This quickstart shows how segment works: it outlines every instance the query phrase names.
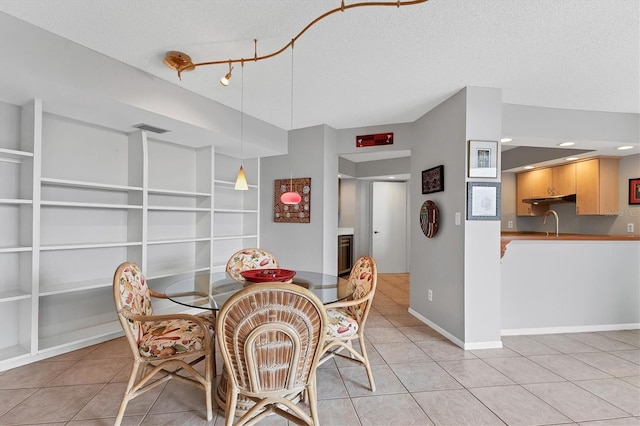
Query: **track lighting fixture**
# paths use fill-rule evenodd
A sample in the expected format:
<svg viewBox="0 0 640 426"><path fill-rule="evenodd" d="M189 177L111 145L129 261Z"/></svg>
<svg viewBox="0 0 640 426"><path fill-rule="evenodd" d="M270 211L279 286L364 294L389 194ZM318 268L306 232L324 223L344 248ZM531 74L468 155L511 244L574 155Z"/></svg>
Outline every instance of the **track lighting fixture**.
<svg viewBox="0 0 640 426"><path fill-rule="evenodd" d="M220 83L224 86L228 86L232 75L233 65L232 67L231 62L229 62L229 71L220 79Z"/></svg>
<svg viewBox="0 0 640 426"><path fill-rule="evenodd" d="M363 2L346 5L344 0L342 0L340 7L330 10L319 16L312 21L306 26L287 44L279 50L265 55L258 56L257 51L257 40L254 39L254 58L241 58L194 63L188 54L177 51L171 51L167 52L163 61L165 65L176 71L180 80L182 72L191 71L201 66L210 65L216 65L228 63L230 68L228 73L220 80L221 84L225 86L229 84L229 80L231 77L232 63L240 63L250 59L255 62L273 57L283 52L289 47L304 33L315 24L328 16L338 12L343 12L349 9L368 6L394 6L398 8L402 6L413 5L427 2L427 0L415 0L383 2Z"/></svg>

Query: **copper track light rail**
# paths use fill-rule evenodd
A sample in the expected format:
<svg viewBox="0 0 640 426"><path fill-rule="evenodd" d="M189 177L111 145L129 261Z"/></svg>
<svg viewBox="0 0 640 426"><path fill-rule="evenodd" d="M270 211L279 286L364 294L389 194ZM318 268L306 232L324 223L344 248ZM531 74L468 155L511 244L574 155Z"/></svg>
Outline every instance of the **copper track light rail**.
<svg viewBox="0 0 640 426"><path fill-rule="evenodd" d="M239 63L244 64L245 61L253 61L255 62L276 56L294 45L295 41L311 27L321 20L337 12L343 12L346 10L360 7L377 6L393 6L398 7L424 3L429 0L413 0L389 2L362 2L345 5L344 0L341 0L341 6L331 10L319 16L313 20L306 26L288 43L280 49L274 52L264 55L258 56L257 51L257 40L254 38L254 54L253 58L244 58L230 59L193 63L189 55L178 51L171 51L167 52L163 61L168 67L177 71L178 77L181 79L182 72L191 71L200 66L226 64L230 66L234 63Z"/></svg>

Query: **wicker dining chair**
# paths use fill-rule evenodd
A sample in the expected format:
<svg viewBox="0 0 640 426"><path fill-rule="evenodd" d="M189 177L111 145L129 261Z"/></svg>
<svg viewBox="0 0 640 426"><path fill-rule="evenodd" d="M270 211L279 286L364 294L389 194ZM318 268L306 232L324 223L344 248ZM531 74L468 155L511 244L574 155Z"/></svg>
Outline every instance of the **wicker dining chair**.
<svg viewBox="0 0 640 426"><path fill-rule="evenodd" d="M242 271L257 269L274 269L279 267L278 261L272 254L265 250L258 248L246 248L238 251L231 256L228 261L226 267L226 271L230 277L239 282L244 283L245 281L241 274Z"/></svg>
<svg viewBox="0 0 640 426"><path fill-rule="evenodd" d="M242 425L248 422L253 424L272 413L276 413L296 423L303 422L310 425L319 425L317 406L316 369L324 341L326 321L326 315L321 301L308 290L294 284L282 283L265 283L250 286L234 294L223 306L217 316L217 339L224 362L227 377L226 408L226 426L233 425L239 395L255 402L240 418L236 424ZM308 403L309 415L297 403L304 397Z"/></svg>
<svg viewBox="0 0 640 426"><path fill-rule="evenodd" d="M349 280L354 289L353 293L348 300L332 303L325 306L329 323L327 329L327 334L322 356L319 365L332 358L338 356L358 363L364 366L366 370L371 390L375 392L376 388L365 346L364 335L365 324L374 298L377 282L377 267L374 259L368 256L363 256L356 261L350 273ZM355 350L352 341L358 339L360 351ZM348 350L348 354L340 353L344 350Z"/></svg>
<svg viewBox="0 0 640 426"><path fill-rule="evenodd" d="M133 354L133 364L131 374L114 425L120 424L129 401L171 379L176 379L205 390L208 421L213 420L212 399L212 381L215 377L214 348L213 344L215 325L212 318L185 314L154 315L150 297L165 297L149 289L138 265L132 262L124 262L116 269L113 280L114 299L118 317ZM192 366L204 360L204 374L200 374ZM188 375L182 375L183 370Z"/></svg>

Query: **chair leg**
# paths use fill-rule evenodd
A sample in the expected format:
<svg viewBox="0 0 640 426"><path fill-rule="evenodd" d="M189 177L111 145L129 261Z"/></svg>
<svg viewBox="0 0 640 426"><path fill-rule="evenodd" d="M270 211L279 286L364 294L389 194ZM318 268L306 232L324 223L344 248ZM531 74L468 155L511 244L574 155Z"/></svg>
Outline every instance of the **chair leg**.
<svg viewBox="0 0 640 426"><path fill-rule="evenodd" d="M121 423L127 406L130 399L130 393L135 384L139 372L140 364L134 360L129 380L121 403L113 426L119 426Z"/></svg>
<svg viewBox="0 0 640 426"><path fill-rule="evenodd" d="M232 426L233 424L237 402L238 395L235 389L232 389L232 385L230 379L227 388L227 397L225 411L225 426Z"/></svg>
<svg viewBox="0 0 640 426"><path fill-rule="evenodd" d="M306 389L306 392L308 396L308 402L310 410L310 415L314 425L318 426L320 425L318 413L317 398L316 377L314 377L309 385Z"/></svg>
<svg viewBox="0 0 640 426"><path fill-rule="evenodd" d="M215 382L215 363L214 352L205 358L205 374L204 381L206 400L207 416L207 420L210 421L213 419L212 394L212 383Z"/></svg>
<svg viewBox="0 0 640 426"><path fill-rule="evenodd" d="M361 353L364 360L364 364L370 384L371 391L375 393L376 389L370 364L366 350L364 339L364 334L359 334L358 336L361 349Z"/></svg>

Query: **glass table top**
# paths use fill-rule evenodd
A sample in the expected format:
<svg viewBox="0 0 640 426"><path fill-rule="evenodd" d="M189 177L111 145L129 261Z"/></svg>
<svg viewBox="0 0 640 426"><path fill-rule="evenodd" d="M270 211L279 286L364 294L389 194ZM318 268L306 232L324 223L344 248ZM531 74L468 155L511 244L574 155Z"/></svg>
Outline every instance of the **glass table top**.
<svg viewBox="0 0 640 426"><path fill-rule="evenodd" d="M249 285L265 286L269 284L248 282L241 283L233 279L225 272L192 276L179 280L166 287L165 294L168 299L185 306L217 311L233 294ZM331 303L345 299L352 293L353 289L347 279L334 275L305 271L297 271L293 279L293 283L308 289L325 304Z"/></svg>

